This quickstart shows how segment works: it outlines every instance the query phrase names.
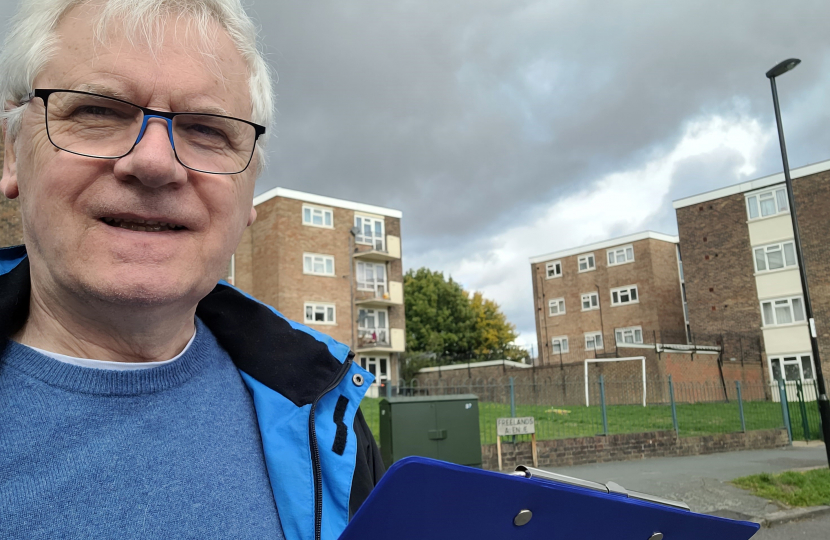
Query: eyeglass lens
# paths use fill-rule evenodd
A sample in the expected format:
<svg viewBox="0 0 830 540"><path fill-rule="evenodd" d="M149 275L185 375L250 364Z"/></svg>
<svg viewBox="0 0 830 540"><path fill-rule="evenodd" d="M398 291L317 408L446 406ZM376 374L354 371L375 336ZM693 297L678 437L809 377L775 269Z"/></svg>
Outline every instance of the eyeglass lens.
<svg viewBox="0 0 830 540"><path fill-rule="evenodd" d="M140 133L144 117L142 110L133 105L102 96L70 92L53 92L48 99L46 118L48 134L52 143L63 150L91 157L116 158L126 155L133 147ZM255 127L235 118L188 113L175 116L172 122L172 132L175 151L180 162L188 168L214 173L231 174L243 171L250 161L256 140Z"/></svg>

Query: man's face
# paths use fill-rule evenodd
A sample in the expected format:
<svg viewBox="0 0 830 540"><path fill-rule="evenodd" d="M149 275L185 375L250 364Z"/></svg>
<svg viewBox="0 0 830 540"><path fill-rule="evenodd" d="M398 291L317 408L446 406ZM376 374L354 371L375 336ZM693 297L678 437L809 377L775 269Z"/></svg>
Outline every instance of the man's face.
<svg viewBox="0 0 830 540"><path fill-rule="evenodd" d="M244 172L236 175L211 175L188 170L176 161L164 121L151 119L140 143L126 156L117 160L82 157L55 148L48 140L42 100L36 98L28 105L14 150L7 139L2 189L8 196L20 195L25 240L29 251L34 281L56 293L68 290L108 302L130 305L169 305L176 302L196 302L208 293L222 275L246 225L254 220L252 202L257 160ZM102 88L115 97L146 107L166 111L222 111L229 116L250 119L251 106L246 65L224 30L218 29L211 62L198 52L193 29L176 16L168 18L164 44L154 54L141 44L133 47L116 25L112 25L107 46L93 40L93 7L86 6L70 10L58 27L58 51L35 80L34 88L86 90L100 93ZM183 226L183 230L142 231L130 224L144 220Z"/></svg>

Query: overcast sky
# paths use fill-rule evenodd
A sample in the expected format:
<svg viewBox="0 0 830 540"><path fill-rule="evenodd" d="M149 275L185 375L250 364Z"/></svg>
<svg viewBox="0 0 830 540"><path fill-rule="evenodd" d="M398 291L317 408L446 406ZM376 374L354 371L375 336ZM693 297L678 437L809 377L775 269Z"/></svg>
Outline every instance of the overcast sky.
<svg viewBox="0 0 830 540"><path fill-rule="evenodd" d="M247 0L246 5L259 22L268 59L278 75L278 113L269 146L270 164L258 183L258 192L279 186L403 210L404 267L424 266L450 274L467 288L497 300L527 343L535 343L529 257L646 229L677 234L671 200L782 170L766 70L787 57L799 57L804 63L778 81L791 166L830 159L830 31L830 4L827 0L561 1L483 0L324 0L302 1ZM5 13L16 2L0 0Z"/></svg>

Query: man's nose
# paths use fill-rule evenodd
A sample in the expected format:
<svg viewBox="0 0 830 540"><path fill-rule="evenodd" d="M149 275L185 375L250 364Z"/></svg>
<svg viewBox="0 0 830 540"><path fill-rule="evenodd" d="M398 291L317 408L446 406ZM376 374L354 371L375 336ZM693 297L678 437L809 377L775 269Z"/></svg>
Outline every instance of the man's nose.
<svg viewBox="0 0 830 540"><path fill-rule="evenodd" d="M168 129L168 123L162 118L147 118L146 126L137 143L130 153L116 161L115 168L116 176L123 179L134 179L149 187L157 188L167 185L182 184L187 181L187 169L179 163L175 155Z"/></svg>

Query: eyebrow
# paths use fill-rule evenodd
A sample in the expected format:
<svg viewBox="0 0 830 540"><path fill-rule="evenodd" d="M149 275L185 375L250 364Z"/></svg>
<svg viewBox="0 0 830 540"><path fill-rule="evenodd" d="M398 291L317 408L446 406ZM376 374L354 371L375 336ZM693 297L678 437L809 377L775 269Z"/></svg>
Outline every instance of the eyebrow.
<svg viewBox="0 0 830 540"><path fill-rule="evenodd" d="M88 92L123 100L128 101L125 97L123 93L109 86L95 83L84 83L79 85L76 89L80 91ZM232 117L232 115L222 107L211 105L205 106L188 106L181 110L172 112L183 112L209 114Z"/></svg>

